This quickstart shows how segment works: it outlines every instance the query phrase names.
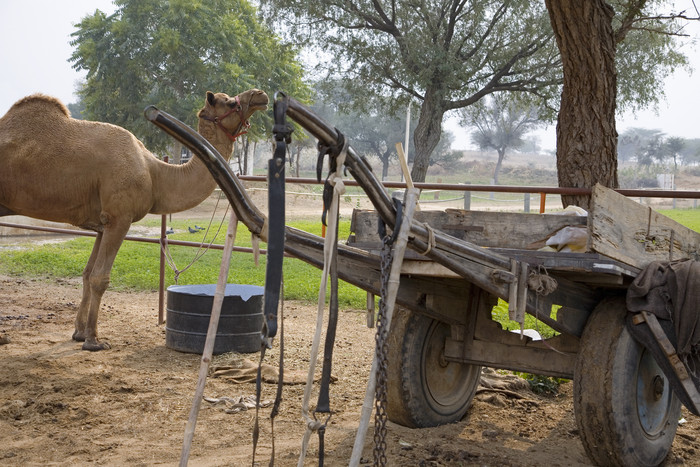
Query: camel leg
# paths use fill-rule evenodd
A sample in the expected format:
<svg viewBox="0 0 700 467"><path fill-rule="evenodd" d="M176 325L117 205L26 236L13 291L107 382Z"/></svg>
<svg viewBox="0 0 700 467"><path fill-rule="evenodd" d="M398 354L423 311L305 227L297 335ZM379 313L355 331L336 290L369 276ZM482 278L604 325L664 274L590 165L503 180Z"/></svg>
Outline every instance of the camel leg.
<svg viewBox="0 0 700 467"><path fill-rule="evenodd" d="M86 331L88 312L91 294L90 278L100 246L103 234L102 232L98 232L90 256L82 274L83 284L82 298L78 310L75 323L75 331L72 337L73 340L83 342L86 338Z"/></svg>
<svg viewBox="0 0 700 467"><path fill-rule="evenodd" d="M88 279L89 289L89 301L87 309L87 317L85 329L85 340L81 349L95 351L109 349L109 344L100 342L97 335L97 327L98 315L102 297L109 284L110 273L114 260L130 226L130 222L121 222L114 220L105 227Z"/></svg>

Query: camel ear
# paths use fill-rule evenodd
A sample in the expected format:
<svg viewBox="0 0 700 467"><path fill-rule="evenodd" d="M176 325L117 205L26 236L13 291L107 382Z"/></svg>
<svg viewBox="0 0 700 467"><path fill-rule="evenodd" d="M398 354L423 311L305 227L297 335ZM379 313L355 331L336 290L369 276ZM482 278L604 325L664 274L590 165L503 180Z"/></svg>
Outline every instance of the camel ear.
<svg viewBox="0 0 700 467"><path fill-rule="evenodd" d="M215 100L215 95L211 91L207 91L206 94L206 99L208 103L212 106L214 105L216 98Z"/></svg>

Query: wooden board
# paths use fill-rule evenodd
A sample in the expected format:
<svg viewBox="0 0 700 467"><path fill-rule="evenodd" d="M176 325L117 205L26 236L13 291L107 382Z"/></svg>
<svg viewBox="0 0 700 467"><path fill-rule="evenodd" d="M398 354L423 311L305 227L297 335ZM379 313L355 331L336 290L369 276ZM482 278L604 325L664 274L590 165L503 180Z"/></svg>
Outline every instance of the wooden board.
<svg viewBox="0 0 700 467"><path fill-rule="evenodd" d="M592 208L588 218L589 238L588 251L594 251L632 266L641 269L653 261L664 261L690 258L697 259L700 248L700 234L659 213L601 185L596 185L592 192Z"/></svg>
<svg viewBox="0 0 700 467"><path fill-rule="evenodd" d="M449 209L445 211L421 211L415 213L415 219L454 237L484 247L524 248L537 248L543 246L546 239L553 233L566 226L586 226L586 217L566 215L513 213L508 212L471 211L455 209ZM376 230L378 218L375 211L354 210L352 221L352 230L355 234L352 243L357 245L382 244Z"/></svg>

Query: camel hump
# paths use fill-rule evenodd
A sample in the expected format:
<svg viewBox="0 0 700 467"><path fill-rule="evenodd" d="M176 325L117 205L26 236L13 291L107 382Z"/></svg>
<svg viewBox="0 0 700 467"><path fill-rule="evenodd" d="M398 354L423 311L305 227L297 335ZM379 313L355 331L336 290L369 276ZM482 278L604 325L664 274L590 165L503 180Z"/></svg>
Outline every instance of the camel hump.
<svg viewBox="0 0 700 467"><path fill-rule="evenodd" d="M37 93L24 97L15 103L8 112L9 113L14 110L18 110L33 106L54 107L67 117L70 117L70 113L68 109L61 101L54 97L39 93Z"/></svg>

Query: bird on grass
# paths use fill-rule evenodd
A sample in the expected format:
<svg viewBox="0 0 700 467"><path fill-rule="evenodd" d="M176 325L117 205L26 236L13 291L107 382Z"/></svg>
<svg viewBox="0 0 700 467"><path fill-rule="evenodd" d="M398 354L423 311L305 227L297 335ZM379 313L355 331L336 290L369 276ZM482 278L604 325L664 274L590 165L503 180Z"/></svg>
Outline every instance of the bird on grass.
<svg viewBox="0 0 700 467"><path fill-rule="evenodd" d="M206 230L206 228L198 226L195 223L195 229L200 230Z"/></svg>
<svg viewBox="0 0 700 467"><path fill-rule="evenodd" d="M191 228L193 227L188 226L188 231L191 233L198 233L199 231L199 229Z"/></svg>
<svg viewBox="0 0 700 467"><path fill-rule="evenodd" d="M166 235L172 234L174 233L174 229L172 228L168 228L165 233L166 233Z"/></svg>

